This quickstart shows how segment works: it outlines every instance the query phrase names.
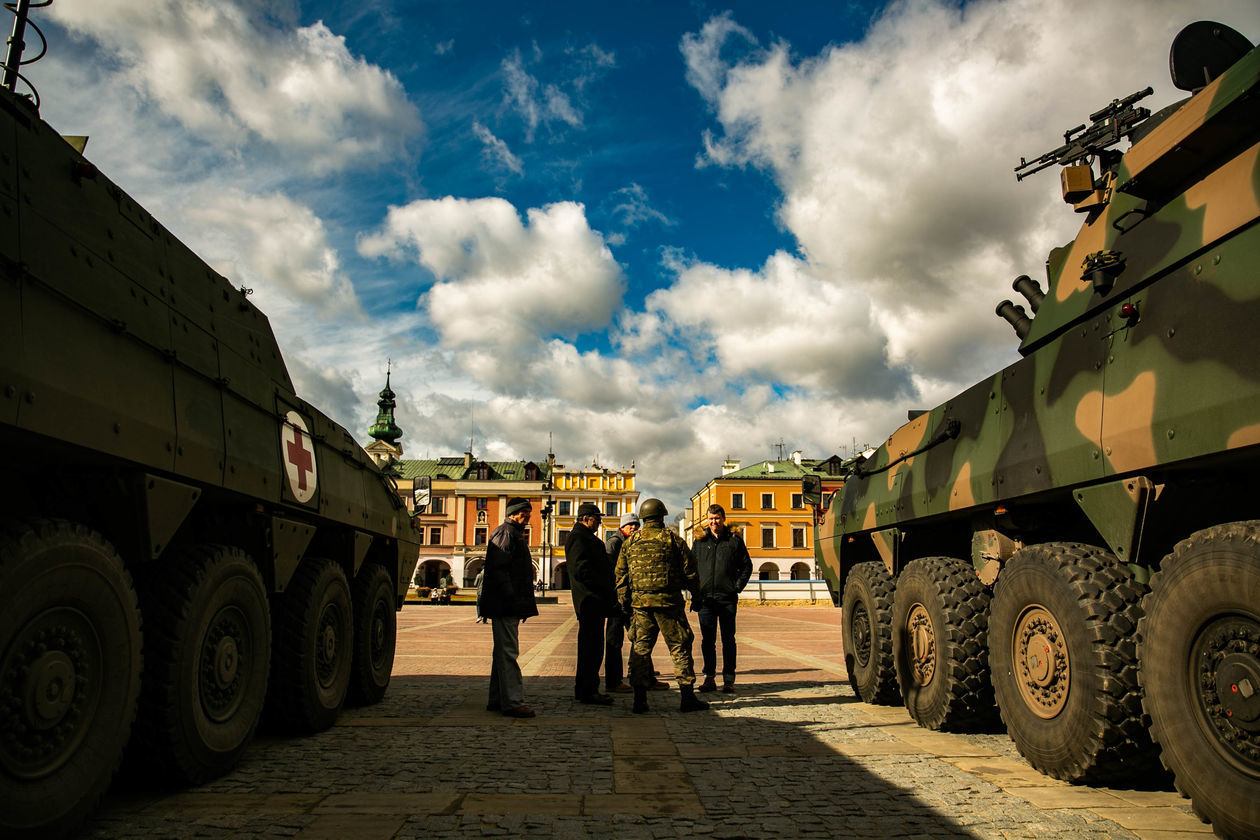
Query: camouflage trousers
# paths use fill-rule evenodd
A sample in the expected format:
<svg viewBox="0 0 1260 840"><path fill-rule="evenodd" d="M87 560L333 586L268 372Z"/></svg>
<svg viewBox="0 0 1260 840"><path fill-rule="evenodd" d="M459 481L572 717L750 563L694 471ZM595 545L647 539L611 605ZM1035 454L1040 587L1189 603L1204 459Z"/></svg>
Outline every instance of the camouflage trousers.
<svg viewBox="0 0 1260 840"><path fill-rule="evenodd" d="M655 681L650 656L659 632L664 639L673 660L676 678L680 686L692 686L695 682L692 648L694 637L683 606L671 607L633 608L630 631L632 643L628 666L630 685L637 687L651 687Z"/></svg>

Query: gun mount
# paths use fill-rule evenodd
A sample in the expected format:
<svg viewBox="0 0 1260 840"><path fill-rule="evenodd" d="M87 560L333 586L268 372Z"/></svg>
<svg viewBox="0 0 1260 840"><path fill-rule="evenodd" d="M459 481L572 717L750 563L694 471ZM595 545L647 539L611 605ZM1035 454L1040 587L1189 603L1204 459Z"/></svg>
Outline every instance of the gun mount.
<svg viewBox="0 0 1260 840"><path fill-rule="evenodd" d="M1150 86L1114 101L1089 116L1089 125L1081 124L1065 132L1063 145L1042 154L1030 161L1021 156L1020 164L1014 169L1018 181L1053 165L1083 164L1093 157L1098 156L1129 134L1144 120L1150 116L1150 111L1143 107L1134 107L1134 103L1154 93Z"/></svg>

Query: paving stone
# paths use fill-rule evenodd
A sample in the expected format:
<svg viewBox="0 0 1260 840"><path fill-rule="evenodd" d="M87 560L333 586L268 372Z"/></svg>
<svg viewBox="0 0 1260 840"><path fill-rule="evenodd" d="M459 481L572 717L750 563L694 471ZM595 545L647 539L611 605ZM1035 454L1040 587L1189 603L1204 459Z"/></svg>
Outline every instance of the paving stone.
<svg viewBox="0 0 1260 840"><path fill-rule="evenodd" d="M1001 730L957 735L922 731L901 707L876 707L858 703L845 677L836 609L765 607L740 611L741 672L735 695L713 694L709 711L681 714L676 691L651 693L649 714L632 715L629 697L619 694L611 707L584 706L571 700L576 626L568 605L543 605L521 631L526 701L539 716L518 721L485 711L491 648L488 628L443 610L407 608L401 613L394 676L384 700L369 708L347 709L332 729L301 739L261 732L234 771L203 786L175 793L123 787L111 791L81 836L95 840L201 837L387 838L437 840L502 837L622 840L677 838L976 838L1080 840L1156 840L1206 836L1210 831L1172 790L1128 791L1085 788L1057 782L1030 769Z"/></svg>

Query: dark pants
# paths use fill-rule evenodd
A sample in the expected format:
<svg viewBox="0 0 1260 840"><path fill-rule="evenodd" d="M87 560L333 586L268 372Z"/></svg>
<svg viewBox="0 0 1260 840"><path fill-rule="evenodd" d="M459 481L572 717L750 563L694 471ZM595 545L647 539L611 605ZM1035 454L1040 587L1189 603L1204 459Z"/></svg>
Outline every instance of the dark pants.
<svg viewBox="0 0 1260 840"><path fill-rule="evenodd" d="M602 615L578 619L577 649L577 661L574 691L576 699L582 699L599 693L599 674L604 654L605 638L605 619Z"/></svg>
<svg viewBox="0 0 1260 840"><path fill-rule="evenodd" d="M736 602L726 602L709 599L703 599L698 612L701 636L702 670L706 677L713 677L716 672L716 636L720 625L723 660L722 674L724 684L731 684L735 683L736 663Z"/></svg>
<svg viewBox="0 0 1260 840"><path fill-rule="evenodd" d="M607 690L612 691L623 682L625 675L623 657L623 647L625 636L625 624L621 616L607 618L604 654L604 665L605 683Z"/></svg>

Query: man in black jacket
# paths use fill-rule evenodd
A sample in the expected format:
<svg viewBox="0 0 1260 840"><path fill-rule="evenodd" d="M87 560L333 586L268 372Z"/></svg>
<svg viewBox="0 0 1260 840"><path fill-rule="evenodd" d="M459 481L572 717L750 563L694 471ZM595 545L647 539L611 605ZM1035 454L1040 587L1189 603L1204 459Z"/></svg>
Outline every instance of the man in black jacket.
<svg viewBox="0 0 1260 840"><path fill-rule="evenodd" d="M599 671L603 659L605 638L605 622L608 617L619 613L612 565L597 534L603 516L595 504L587 502L580 505L577 511L576 521L565 542L565 560L570 572L573 604L578 621L577 662L574 692L576 700L586 704L607 705L613 703L613 697L599 692Z"/></svg>
<svg viewBox="0 0 1260 840"><path fill-rule="evenodd" d="M715 503L708 508L708 528L706 534L695 542L693 547L700 583L700 593L693 606L699 614L704 681L700 687L702 693L716 690L716 632L720 624L723 658L723 693L733 693L736 668L736 643L735 639L736 613L739 595L751 577L752 569L751 559L742 538L725 527L725 509Z"/></svg>
<svg viewBox="0 0 1260 840"><path fill-rule="evenodd" d="M523 679L517 660L519 653L519 623L538 614L533 588L534 567L523 532L533 510L527 499L516 497L508 500L506 507L506 520L494 530L488 541L482 588L479 598L480 615L491 620L493 635L493 651L487 711L500 711L508 717L531 718L536 715L523 701Z"/></svg>

